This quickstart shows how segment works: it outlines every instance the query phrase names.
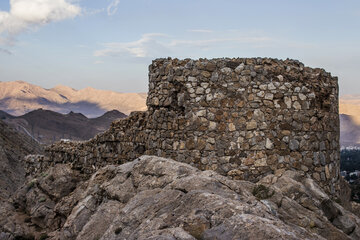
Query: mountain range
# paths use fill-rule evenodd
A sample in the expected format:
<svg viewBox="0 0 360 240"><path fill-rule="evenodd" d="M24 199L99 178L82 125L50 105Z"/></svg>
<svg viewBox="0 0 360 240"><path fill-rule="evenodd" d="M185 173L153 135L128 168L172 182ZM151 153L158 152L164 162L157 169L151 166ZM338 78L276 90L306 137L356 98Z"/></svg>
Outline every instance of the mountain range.
<svg viewBox="0 0 360 240"><path fill-rule="evenodd" d="M109 111L97 118L87 118L84 114L71 112L67 114L63 114L48 110L38 109L25 114L21 116L13 116L3 111L0 111L0 119L22 133L29 136L40 143L49 144L53 143L62 139L77 140L87 140L93 137L97 134L104 131L110 127L111 122L117 119L126 117L125 114L116 110Z"/></svg>
<svg viewBox="0 0 360 240"><path fill-rule="evenodd" d="M0 82L0 109L12 115L17 116L22 115L34 110L41 108L47 110L51 110L60 113L66 114L72 111L81 113L88 117L94 118L103 115L106 111L117 110L128 115L131 111L142 111L146 110L146 93L120 93L112 91L103 90L99 90L89 87L84 89L78 90L65 86L60 85L50 89L46 89L23 81L15 81L13 82Z"/></svg>

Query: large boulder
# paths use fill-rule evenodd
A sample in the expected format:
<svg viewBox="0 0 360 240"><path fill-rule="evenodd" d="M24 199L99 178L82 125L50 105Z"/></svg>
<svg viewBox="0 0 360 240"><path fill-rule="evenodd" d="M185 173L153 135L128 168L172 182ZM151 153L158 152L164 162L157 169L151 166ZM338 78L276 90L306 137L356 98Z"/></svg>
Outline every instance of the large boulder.
<svg viewBox="0 0 360 240"><path fill-rule="evenodd" d="M360 239L360 219L334 201L311 179L298 172L287 171L280 175L268 175L256 184L247 181L233 180L212 171L201 171L187 164L152 156L143 156L136 160L119 166L110 165L100 169L89 178L65 164L56 165L29 182L20 189L13 201L14 211L1 221L0 239L13 239L23 237L32 237L36 239L94 239L170 239L182 239L186 240L203 239L351 239Z"/></svg>

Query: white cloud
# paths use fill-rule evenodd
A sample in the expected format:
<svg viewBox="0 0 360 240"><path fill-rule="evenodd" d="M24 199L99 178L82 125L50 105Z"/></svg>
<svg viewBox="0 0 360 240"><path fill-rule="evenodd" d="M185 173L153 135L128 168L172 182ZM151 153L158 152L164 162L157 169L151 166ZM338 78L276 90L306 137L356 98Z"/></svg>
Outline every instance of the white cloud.
<svg viewBox="0 0 360 240"><path fill-rule="evenodd" d="M28 23L35 23L35 24L61 20L74 17L80 13L80 8L63 0L11 0L10 3L11 8L10 11L11 15Z"/></svg>
<svg viewBox="0 0 360 240"><path fill-rule="evenodd" d="M82 15L86 15L88 16L95 15L100 13L105 12L105 8L97 9L93 9L83 8L82 11Z"/></svg>
<svg viewBox="0 0 360 240"><path fill-rule="evenodd" d="M8 55L12 55L12 52L6 49L0 48L0 53L7 54Z"/></svg>
<svg viewBox="0 0 360 240"><path fill-rule="evenodd" d="M10 0L10 12L0 11L0 44L11 45L13 42L16 35L24 31L52 22L60 21L66 19L75 17L81 13L81 9L80 7L70 3L70 0Z"/></svg>
<svg viewBox="0 0 360 240"><path fill-rule="evenodd" d="M171 41L169 45L172 46L186 45L190 46L199 47L208 47L211 45L219 43L227 43L231 42L240 43L252 43L267 42L272 41L272 39L267 37L236 37L234 38L215 38L203 40L175 40Z"/></svg>
<svg viewBox="0 0 360 240"><path fill-rule="evenodd" d="M130 42L121 42L105 43L103 49L94 52L94 57L101 57L110 56L114 57L123 56L129 56L138 58L166 56L172 53L184 53L184 51L193 52L200 50L205 51L212 49L220 48L226 46L234 47L245 44L254 48L259 46L259 44L272 43L274 40L268 37L246 36L238 36L219 38L194 39L188 40L178 39L174 39L167 35L158 33L153 33L149 34L145 34L138 40Z"/></svg>
<svg viewBox="0 0 360 240"><path fill-rule="evenodd" d="M167 35L158 33L151 33L149 34L145 34L138 40L132 42L128 42L122 43L121 42L115 43L108 43L104 44L105 48L94 52L94 56L98 57L107 56L116 56L129 55L135 57L142 58L155 56L165 51L166 51L166 45L155 38L162 37L162 38L167 37Z"/></svg>
<svg viewBox="0 0 360 240"><path fill-rule="evenodd" d="M204 29L189 29L188 32L199 33L213 33L213 31L212 30Z"/></svg>
<svg viewBox="0 0 360 240"><path fill-rule="evenodd" d="M113 0L107 8L107 12L109 16L112 15L113 15L117 12L119 3L120 3L120 0Z"/></svg>

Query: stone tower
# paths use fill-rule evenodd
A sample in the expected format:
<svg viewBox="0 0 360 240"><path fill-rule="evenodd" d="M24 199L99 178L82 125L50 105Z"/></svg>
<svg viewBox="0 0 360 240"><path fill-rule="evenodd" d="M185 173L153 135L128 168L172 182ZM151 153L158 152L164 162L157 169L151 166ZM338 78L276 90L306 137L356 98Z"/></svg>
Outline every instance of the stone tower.
<svg viewBox="0 0 360 240"><path fill-rule="evenodd" d="M265 58L250 58L182 60L168 58L154 60L149 67L149 93L147 101L148 111L132 113L128 118L114 122L108 131L87 142L79 143L65 143L53 145L48 151L54 161L72 161L74 165L89 171L109 163L120 163L132 160L141 155L155 155L172 158L178 161L189 163L201 169L210 169L234 178L255 181L269 173L280 173L288 169L296 169L309 175L314 179L328 192L333 193L338 190L339 172L339 136L338 91L337 79L322 69L312 69L295 60L281 60Z"/></svg>

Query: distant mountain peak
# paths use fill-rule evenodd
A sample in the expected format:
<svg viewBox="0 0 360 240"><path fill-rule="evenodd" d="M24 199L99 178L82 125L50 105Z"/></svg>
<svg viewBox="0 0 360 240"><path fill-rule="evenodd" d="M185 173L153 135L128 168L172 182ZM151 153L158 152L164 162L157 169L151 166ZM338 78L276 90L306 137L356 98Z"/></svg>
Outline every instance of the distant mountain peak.
<svg viewBox="0 0 360 240"><path fill-rule="evenodd" d="M76 113L72 111L69 112L69 113L64 116L72 116L76 117L87 118L84 114L80 113Z"/></svg>
<svg viewBox="0 0 360 240"><path fill-rule="evenodd" d="M54 90L64 90L73 91L77 91L76 89L63 85L59 84L61 85L56 85L56 86L48 90L51 90L49 91Z"/></svg>
<svg viewBox="0 0 360 240"><path fill-rule="evenodd" d="M17 80L14 82L18 83L30 85L31 84L22 80Z"/></svg>

